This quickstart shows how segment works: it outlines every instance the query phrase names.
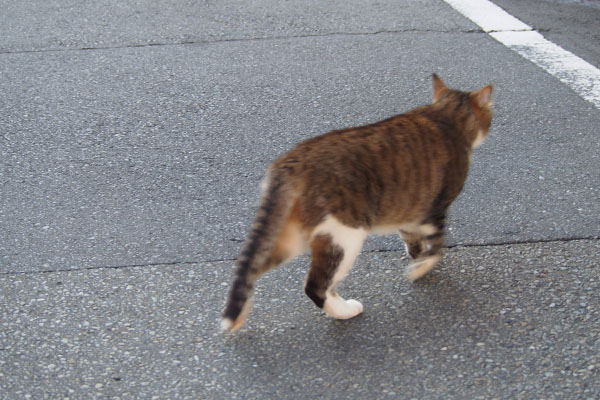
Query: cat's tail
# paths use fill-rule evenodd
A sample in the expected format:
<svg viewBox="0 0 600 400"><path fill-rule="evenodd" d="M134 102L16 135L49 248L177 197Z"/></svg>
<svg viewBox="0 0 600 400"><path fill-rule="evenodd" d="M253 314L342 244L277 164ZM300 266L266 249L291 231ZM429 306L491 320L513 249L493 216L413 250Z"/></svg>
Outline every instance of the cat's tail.
<svg viewBox="0 0 600 400"><path fill-rule="evenodd" d="M264 266L267 262L275 245L277 238L285 222L291 211L294 202L295 192L290 180L287 170L271 171L266 183L258 211L250 232L237 260L235 276L229 294L226 306L222 316L221 325L221 330L233 332L237 330L242 326L251 307L252 292L255 282L264 270Z"/></svg>

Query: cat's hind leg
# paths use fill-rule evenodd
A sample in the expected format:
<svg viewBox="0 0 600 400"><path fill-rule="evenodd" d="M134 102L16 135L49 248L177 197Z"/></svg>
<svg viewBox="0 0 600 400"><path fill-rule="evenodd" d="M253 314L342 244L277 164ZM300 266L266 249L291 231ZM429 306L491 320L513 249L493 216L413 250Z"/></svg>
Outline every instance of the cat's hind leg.
<svg viewBox="0 0 600 400"><path fill-rule="evenodd" d="M434 225L429 223L421 225L419 228L420 233L423 238L423 247L415 263L408 267L407 275L410 280L414 281L422 277L435 268L441 257L440 253L445 239L443 220Z"/></svg>
<svg viewBox="0 0 600 400"><path fill-rule="evenodd" d="M362 304L355 300L346 300L337 294L336 288L349 271L359 253L367 234L366 230L353 228L344 225L332 216L328 216L323 223L316 228L311 236L310 244L312 259L305 287L305 291L315 304L331 316L338 319L348 319L360 314L363 310Z"/></svg>

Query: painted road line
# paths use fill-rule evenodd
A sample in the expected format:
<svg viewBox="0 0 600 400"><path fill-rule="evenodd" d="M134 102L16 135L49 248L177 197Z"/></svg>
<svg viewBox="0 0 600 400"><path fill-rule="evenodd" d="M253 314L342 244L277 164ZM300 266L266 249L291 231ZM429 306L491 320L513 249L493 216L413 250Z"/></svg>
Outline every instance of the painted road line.
<svg viewBox="0 0 600 400"><path fill-rule="evenodd" d="M567 85L583 98L600 108L600 70L589 63L548 40L532 28L489 1L485 0L443 0L448 4L478 25L493 38L543 69Z"/></svg>
<svg viewBox="0 0 600 400"><path fill-rule="evenodd" d="M485 32L500 31L529 31L534 29L514 17L490 1L484 0L444 0L455 9L481 27Z"/></svg>

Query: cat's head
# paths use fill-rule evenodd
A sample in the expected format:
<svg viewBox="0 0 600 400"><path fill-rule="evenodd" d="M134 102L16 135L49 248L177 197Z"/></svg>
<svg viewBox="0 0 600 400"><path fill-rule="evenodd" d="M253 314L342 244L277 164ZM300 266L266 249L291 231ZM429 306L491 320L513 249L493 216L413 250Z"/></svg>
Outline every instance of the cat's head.
<svg viewBox="0 0 600 400"><path fill-rule="evenodd" d="M476 91L470 92L465 92L449 89L437 75L432 74L433 98L432 104L438 103L444 106L451 106L458 113L466 113L468 117L465 122L465 131L468 135L472 143L472 147L475 148L481 145L487 136L491 125L492 115L491 109L492 103L491 97L493 89L492 85L486 86Z"/></svg>

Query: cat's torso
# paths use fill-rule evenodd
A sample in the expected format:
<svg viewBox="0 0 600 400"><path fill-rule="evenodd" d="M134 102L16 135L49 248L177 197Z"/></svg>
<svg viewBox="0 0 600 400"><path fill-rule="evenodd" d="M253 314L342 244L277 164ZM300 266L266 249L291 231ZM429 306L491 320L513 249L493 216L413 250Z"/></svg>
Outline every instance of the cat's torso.
<svg viewBox="0 0 600 400"><path fill-rule="evenodd" d="M421 223L437 202L444 206L451 203L459 193L466 179L470 160L471 146L459 135L453 138L448 135L452 121L445 121L446 131L441 131L439 121L444 119L444 115L437 115L437 124L432 123L424 108L422 113L418 109L409 114L404 114L370 125L335 131L302 142L297 147L274 162L273 169L289 168L299 190L298 203L300 218L309 225L316 225L327 215L331 214L346 225L381 232L391 231L404 225Z"/></svg>

